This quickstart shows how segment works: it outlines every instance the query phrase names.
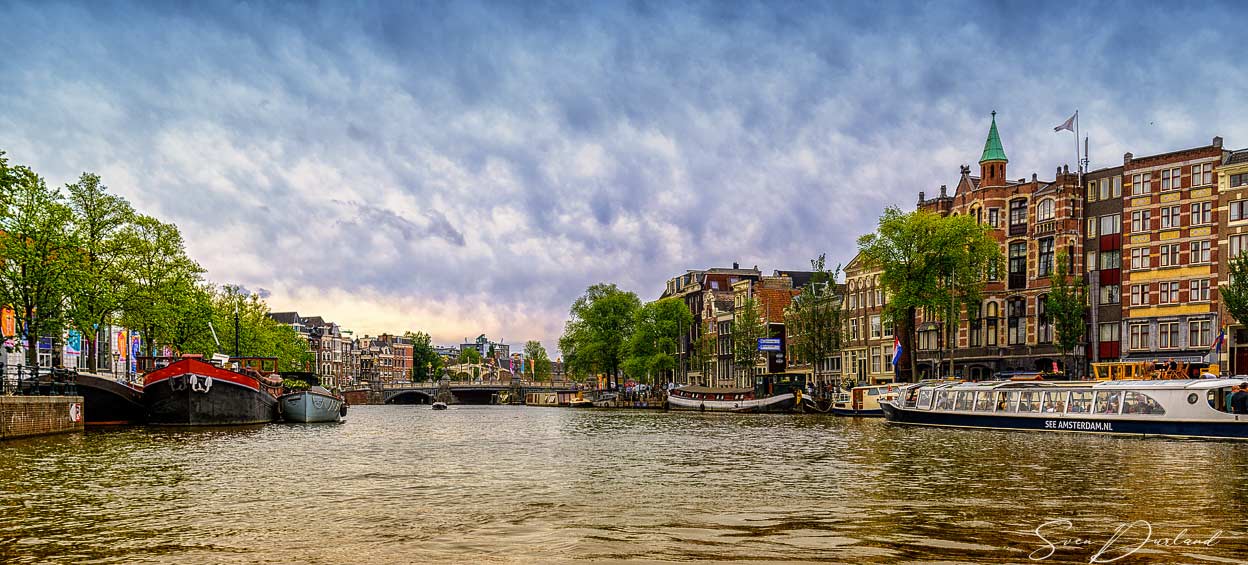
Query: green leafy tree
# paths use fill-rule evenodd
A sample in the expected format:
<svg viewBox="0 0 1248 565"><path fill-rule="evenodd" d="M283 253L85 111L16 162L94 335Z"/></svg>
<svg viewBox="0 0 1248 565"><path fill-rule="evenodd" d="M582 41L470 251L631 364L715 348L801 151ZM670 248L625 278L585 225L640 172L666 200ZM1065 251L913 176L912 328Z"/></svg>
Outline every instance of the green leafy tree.
<svg viewBox="0 0 1248 565"><path fill-rule="evenodd" d="M1228 283L1219 285L1217 289L1219 298L1230 316L1241 325L1248 324L1248 253L1242 253L1228 260ZM1236 373L1241 373L1245 371L1245 367L1233 366L1232 371Z"/></svg>
<svg viewBox="0 0 1248 565"><path fill-rule="evenodd" d="M640 301L634 293L620 290L613 284L600 283L589 287L584 294L575 301L570 310L570 318L565 325L565 330L559 341L559 346L564 358L565 367L579 374L589 375L605 373L614 381L618 377L623 362L627 354L627 347L635 321L635 313L640 307Z"/></svg>
<svg viewBox="0 0 1248 565"><path fill-rule="evenodd" d="M409 332L404 335L413 343L413 364L412 375L413 381L420 381L433 380L433 376L439 373L443 365L442 357L437 353L431 342L431 336L423 332Z"/></svg>
<svg viewBox="0 0 1248 565"><path fill-rule="evenodd" d="M552 363L544 346L538 340L530 340L526 342L524 349L525 363L529 364L527 369L533 372L534 380L539 381L546 381L550 380Z"/></svg>
<svg viewBox="0 0 1248 565"><path fill-rule="evenodd" d="M633 329L629 342L627 356L622 365L626 374L635 378L652 382L661 377L670 377L677 367L678 340L692 325L692 315L683 300L679 298L667 298L645 304L636 311Z"/></svg>
<svg viewBox="0 0 1248 565"><path fill-rule="evenodd" d="M73 228L73 212L63 201L59 190L49 188L41 177L25 166L9 166L4 156L0 154L0 217L0 301L14 307L22 321L25 332L27 365L37 367L37 345L40 335L58 337L66 324L68 298L78 284L83 265L80 243Z"/></svg>
<svg viewBox="0 0 1248 565"><path fill-rule="evenodd" d="M179 307L180 303L202 280L203 269L186 255L183 239L177 227L145 215L139 215L121 231L120 236L127 251L122 267L129 275L124 291L122 324L140 330L144 343L144 350L151 354L160 345L173 345L173 329L185 312Z"/></svg>
<svg viewBox="0 0 1248 565"><path fill-rule="evenodd" d="M788 345L796 360L812 364L812 375L815 382L822 382L820 373L821 361L839 354L845 341L844 329L845 323L842 298L837 291L836 282L840 276L841 269L839 265L830 271L826 268L825 255L821 254L818 258L811 261L813 273L810 281L794 299L786 315L787 331L790 337Z"/></svg>
<svg viewBox="0 0 1248 565"><path fill-rule="evenodd" d="M1072 258L1066 250L1057 253L1055 269L1050 278L1050 289L1046 301L1046 312L1053 324L1057 344L1065 357L1074 360L1073 351L1084 340L1088 306L1085 282L1081 277L1070 275ZM1073 364L1067 364L1067 374L1071 376Z"/></svg>
<svg viewBox="0 0 1248 565"><path fill-rule="evenodd" d="M102 184L98 175L84 172L77 182L66 186L68 193L68 204L73 214L73 230L83 255L77 286L72 293L69 313L74 325L87 338L86 349L89 371L97 370L99 329L109 323L113 314L120 309L126 275L121 266L126 251L119 233L135 214L131 206L123 197L108 193L107 187Z"/></svg>
<svg viewBox="0 0 1248 565"><path fill-rule="evenodd" d="M733 358L739 375L752 381L753 369L765 359L763 352L758 351L758 339L767 337L767 328L763 321L760 307L756 299L751 296L744 299L739 307L735 309L732 325Z"/></svg>
<svg viewBox="0 0 1248 565"><path fill-rule="evenodd" d="M943 317L945 342L949 355L949 374L953 376L957 334L962 310L977 313L983 299L983 289L989 273L999 272L1004 259L999 244L992 236L990 227L976 222L972 215L941 217L940 228L934 237L941 243L940 248L942 252L936 259L941 268L939 279L943 282L936 299L946 306Z"/></svg>
<svg viewBox="0 0 1248 565"><path fill-rule="evenodd" d="M482 362L482 357L479 351L475 348L464 348L460 350L459 357L459 364L478 364Z"/></svg>

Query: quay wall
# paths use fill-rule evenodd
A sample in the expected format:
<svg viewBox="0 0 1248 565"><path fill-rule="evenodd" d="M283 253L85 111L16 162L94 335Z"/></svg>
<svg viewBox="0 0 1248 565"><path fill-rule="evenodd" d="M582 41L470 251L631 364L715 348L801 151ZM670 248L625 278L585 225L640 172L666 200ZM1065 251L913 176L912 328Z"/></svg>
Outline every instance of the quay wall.
<svg viewBox="0 0 1248 565"><path fill-rule="evenodd" d="M83 407L83 398L79 396L0 396L0 440L30 436L84 431Z"/></svg>

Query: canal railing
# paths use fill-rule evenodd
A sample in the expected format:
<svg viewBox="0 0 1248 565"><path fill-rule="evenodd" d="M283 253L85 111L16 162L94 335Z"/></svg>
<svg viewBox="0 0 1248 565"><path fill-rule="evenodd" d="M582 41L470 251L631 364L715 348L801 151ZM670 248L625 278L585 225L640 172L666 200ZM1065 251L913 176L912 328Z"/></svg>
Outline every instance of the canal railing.
<svg viewBox="0 0 1248 565"><path fill-rule="evenodd" d="M0 365L0 393L10 396L77 396L77 372L72 370L57 368L27 367L23 365Z"/></svg>

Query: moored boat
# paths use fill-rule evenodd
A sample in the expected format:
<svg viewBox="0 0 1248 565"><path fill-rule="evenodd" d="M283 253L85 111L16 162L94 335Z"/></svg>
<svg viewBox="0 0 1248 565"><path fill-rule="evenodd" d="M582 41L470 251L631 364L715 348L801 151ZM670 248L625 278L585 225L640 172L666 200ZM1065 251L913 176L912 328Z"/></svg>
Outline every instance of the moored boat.
<svg viewBox="0 0 1248 565"><path fill-rule="evenodd" d="M431 406L433 410L447 410L448 408L447 403L439 401L435 401Z"/></svg>
<svg viewBox="0 0 1248 565"><path fill-rule="evenodd" d="M321 422L339 422L345 417L347 408L345 400L320 386L314 386L307 389L286 393L279 397L278 402L283 420L290 422L310 423Z"/></svg>
<svg viewBox="0 0 1248 565"><path fill-rule="evenodd" d="M143 388L130 383L87 373L78 373L76 377L77 392L83 397L84 420L87 425L117 425L143 423L145 417L145 407L143 401Z"/></svg>
<svg viewBox="0 0 1248 565"><path fill-rule="evenodd" d="M274 422L278 417L277 399L275 395L280 389L280 380L270 377L275 372L276 358L242 358L230 360L239 370L228 369L204 361L197 356L187 356L145 374L143 395L148 423L162 425L203 426L251 424Z"/></svg>
<svg viewBox="0 0 1248 565"><path fill-rule="evenodd" d="M883 417L884 413L880 405L881 401L895 398L898 390L904 385L894 383L855 387L835 400L831 409L832 413L839 416Z"/></svg>
<svg viewBox="0 0 1248 565"><path fill-rule="evenodd" d="M756 376L753 388L686 386L673 389L668 393L668 407L674 410L688 410L749 413L801 412L805 409L803 395L805 384L805 375L797 374L770 374Z"/></svg>
<svg viewBox="0 0 1248 565"><path fill-rule="evenodd" d="M1106 434L1233 439L1248 439L1248 414L1230 414L1224 400L1231 387L1240 383L1240 379L1185 379L1181 380L1135 380L1092 382L1026 382L924 383L903 388L896 399L880 403L886 418L890 423L934 426L1096 433Z"/></svg>

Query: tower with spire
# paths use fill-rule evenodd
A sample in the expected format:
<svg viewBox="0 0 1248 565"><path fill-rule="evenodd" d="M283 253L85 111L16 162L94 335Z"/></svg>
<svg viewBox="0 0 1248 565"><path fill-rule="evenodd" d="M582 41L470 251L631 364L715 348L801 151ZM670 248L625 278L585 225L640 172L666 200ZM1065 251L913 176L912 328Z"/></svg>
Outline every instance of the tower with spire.
<svg viewBox="0 0 1248 565"><path fill-rule="evenodd" d="M991 125L980 161L981 173L980 187L998 187L1006 185L1006 167L1008 160L1003 149L995 120L996 111L993 111Z"/></svg>

